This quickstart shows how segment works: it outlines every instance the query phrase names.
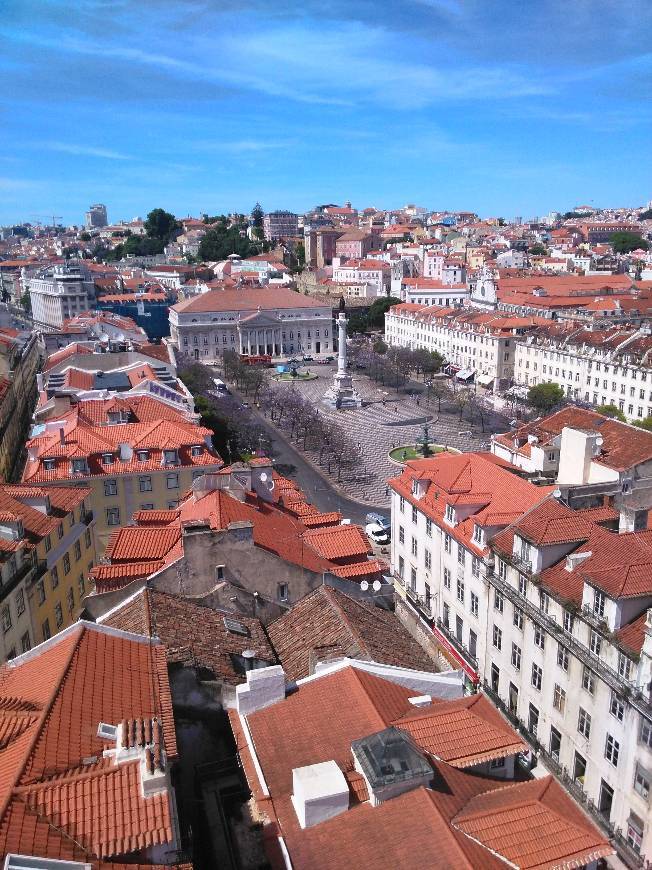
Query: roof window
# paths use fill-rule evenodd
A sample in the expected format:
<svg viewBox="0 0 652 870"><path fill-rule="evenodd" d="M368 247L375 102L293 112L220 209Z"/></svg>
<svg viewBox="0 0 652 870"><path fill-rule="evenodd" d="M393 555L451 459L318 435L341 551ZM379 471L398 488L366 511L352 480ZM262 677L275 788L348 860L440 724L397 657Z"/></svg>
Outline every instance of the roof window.
<svg viewBox="0 0 652 870"><path fill-rule="evenodd" d="M248 627L239 620L229 617L224 616L223 621L226 629L231 633L243 636L249 636L250 634Z"/></svg>

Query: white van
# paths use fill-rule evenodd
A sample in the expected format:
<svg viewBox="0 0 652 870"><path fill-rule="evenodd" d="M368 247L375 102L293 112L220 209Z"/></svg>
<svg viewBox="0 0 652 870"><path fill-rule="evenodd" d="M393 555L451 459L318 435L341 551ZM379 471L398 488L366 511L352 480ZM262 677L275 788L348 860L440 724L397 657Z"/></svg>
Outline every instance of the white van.
<svg viewBox="0 0 652 870"><path fill-rule="evenodd" d="M389 536L386 530L381 527L378 523L370 523L365 526L365 532L372 542L381 545L389 544Z"/></svg>

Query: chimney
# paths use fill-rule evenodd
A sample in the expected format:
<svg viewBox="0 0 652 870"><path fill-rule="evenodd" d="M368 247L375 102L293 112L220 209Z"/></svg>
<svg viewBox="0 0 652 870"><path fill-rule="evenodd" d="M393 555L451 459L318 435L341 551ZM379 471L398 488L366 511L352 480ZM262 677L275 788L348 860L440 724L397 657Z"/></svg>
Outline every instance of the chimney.
<svg viewBox="0 0 652 870"><path fill-rule="evenodd" d="M636 532L646 530L648 523L649 509L622 506L620 511L619 518L619 534L630 532Z"/></svg>
<svg viewBox="0 0 652 870"><path fill-rule="evenodd" d="M271 705L285 698L285 675L283 669L279 664L265 668L247 671L247 683L236 686L236 709L241 714L246 715Z"/></svg>
<svg viewBox="0 0 652 870"><path fill-rule="evenodd" d="M581 485L589 483L590 479L592 461L600 452L604 438L595 432L564 427L561 436L559 464L557 483L568 485Z"/></svg>
<svg viewBox="0 0 652 870"><path fill-rule="evenodd" d="M65 445L65 432L64 427L59 427L59 436L60 444Z"/></svg>
<svg viewBox="0 0 652 870"><path fill-rule="evenodd" d="M348 810L349 804L349 789L345 777L335 761L329 761L293 769L293 791L291 798L300 826L304 829L332 818Z"/></svg>
<svg viewBox="0 0 652 870"><path fill-rule="evenodd" d="M592 556L592 551L587 551L583 552L573 553L566 556L565 570L571 573L582 563Z"/></svg>
<svg viewBox="0 0 652 870"><path fill-rule="evenodd" d="M121 461L130 461L133 457L133 450L130 444L125 442L119 444L119 455Z"/></svg>

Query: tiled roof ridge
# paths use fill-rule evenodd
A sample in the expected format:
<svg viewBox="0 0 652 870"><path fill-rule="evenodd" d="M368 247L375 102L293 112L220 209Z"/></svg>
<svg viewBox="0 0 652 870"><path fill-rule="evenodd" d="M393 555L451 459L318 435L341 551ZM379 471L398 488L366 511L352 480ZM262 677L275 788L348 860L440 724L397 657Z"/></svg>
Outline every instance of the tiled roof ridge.
<svg viewBox="0 0 652 870"><path fill-rule="evenodd" d="M469 810L469 805L479 801L489 795L502 794L512 791L527 789L527 794L534 792L536 796L525 799L519 802L524 806L538 803L551 786L554 778L549 774L546 778L538 780L520 781L515 781L504 784L499 784L494 788L490 788L471 797L464 805L451 819L451 824L458 830L462 830L457 826L461 822L492 814L497 814L511 811L514 807L510 804L503 806L489 809L483 806L475 810Z"/></svg>
<svg viewBox="0 0 652 870"><path fill-rule="evenodd" d="M6 798L0 807L0 819L3 818L12 799L14 791L24 774L28 764L34 752L46 721L49 716L53 706L67 676L80 643L86 629L82 625L77 633L76 641L72 645L61 672L61 679L54 682L49 696L39 713L36 726L31 737L27 748L12 780L11 786L6 790Z"/></svg>
<svg viewBox="0 0 652 870"><path fill-rule="evenodd" d="M371 677L382 682L390 682L382 678L352 666L349 666L352 675L360 687L367 701L369 706L375 715L383 724L383 728L389 727L392 723L391 719L381 713L374 702L368 687L365 683L366 678ZM365 678L361 677L364 673Z"/></svg>

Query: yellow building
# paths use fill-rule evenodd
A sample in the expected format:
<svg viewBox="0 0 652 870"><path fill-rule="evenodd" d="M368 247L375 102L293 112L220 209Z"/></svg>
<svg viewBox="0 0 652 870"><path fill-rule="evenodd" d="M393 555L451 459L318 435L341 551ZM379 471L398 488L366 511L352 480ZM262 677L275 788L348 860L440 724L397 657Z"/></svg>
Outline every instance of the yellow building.
<svg viewBox="0 0 652 870"><path fill-rule="evenodd" d="M24 448L37 396L36 376L40 363L40 354L36 333L21 333L13 329L0 328L0 481L12 481L19 477L21 465L24 455Z"/></svg>
<svg viewBox="0 0 652 870"><path fill-rule="evenodd" d="M130 523L134 511L142 510L165 510L175 508L183 494L189 490L195 477L220 468L223 463L212 447L212 431L200 426L179 412L152 397L82 401L60 417L35 428L32 439L27 444L28 458L23 477L25 483L50 483L60 486L81 486L90 488L90 506L95 516L98 555L102 555L111 532Z"/></svg>
<svg viewBox="0 0 652 870"><path fill-rule="evenodd" d="M5 485L0 486L0 568L2 575L2 587L0 593L0 615L1 633L0 657L3 661L28 650L76 621L82 609L83 598L89 590L89 574L96 562L96 552L93 517L88 507L91 490L86 487Z"/></svg>

